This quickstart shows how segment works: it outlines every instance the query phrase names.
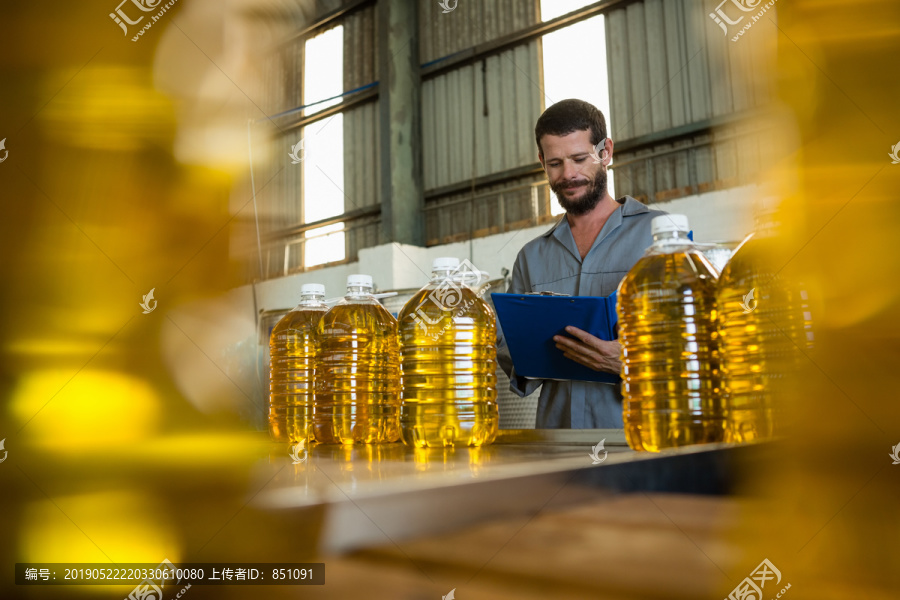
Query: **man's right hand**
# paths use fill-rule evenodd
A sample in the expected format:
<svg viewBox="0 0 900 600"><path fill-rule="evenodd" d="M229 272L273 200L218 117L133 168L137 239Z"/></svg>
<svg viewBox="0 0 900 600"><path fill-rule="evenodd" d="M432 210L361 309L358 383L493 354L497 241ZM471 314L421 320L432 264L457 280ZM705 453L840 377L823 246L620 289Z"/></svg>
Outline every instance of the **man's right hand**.
<svg viewBox="0 0 900 600"><path fill-rule="evenodd" d="M564 352L564 356L593 370L620 375L621 367L620 357L621 345L618 341L605 341L582 330L573 326L568 326L565 331L574 337L554 336L556 347Z"/></svg>

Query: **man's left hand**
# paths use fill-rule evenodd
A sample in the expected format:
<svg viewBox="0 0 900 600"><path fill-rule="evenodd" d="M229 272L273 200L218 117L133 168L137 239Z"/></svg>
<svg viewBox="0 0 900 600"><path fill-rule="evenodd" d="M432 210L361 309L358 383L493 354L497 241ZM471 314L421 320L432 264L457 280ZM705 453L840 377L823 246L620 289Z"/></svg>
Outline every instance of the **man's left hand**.
<svg viewBox="0 0 900 600"><path fill-rule="evenodd" d="M564 356L596 371L601 371L610 373L619 374L621 367L620 354L621 344L617 341L605 341L573 326L568 326L565 331L573 337L559 336L554 336L555 346L564 352Z"/></svg>

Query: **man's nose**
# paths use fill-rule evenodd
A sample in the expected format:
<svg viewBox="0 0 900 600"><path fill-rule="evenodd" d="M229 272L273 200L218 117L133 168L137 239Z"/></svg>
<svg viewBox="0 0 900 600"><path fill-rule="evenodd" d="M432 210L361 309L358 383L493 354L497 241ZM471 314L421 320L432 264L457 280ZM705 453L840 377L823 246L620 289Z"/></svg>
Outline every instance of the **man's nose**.
<svg viewBox="0 0 900 600"><path fill-rule="evenodd" d="M571 179L575 178L580 175L580 171L577 164L573 161L566 160L563 164L564 164L564 168L563 175L565 179Z"/></svg>

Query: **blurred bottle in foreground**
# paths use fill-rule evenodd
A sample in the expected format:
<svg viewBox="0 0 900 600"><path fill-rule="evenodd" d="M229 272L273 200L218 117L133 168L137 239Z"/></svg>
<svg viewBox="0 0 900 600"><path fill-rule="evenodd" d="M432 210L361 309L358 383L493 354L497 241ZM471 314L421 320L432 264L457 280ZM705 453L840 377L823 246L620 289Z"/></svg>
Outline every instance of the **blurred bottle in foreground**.
<svg viewBox="0 0 900 600"><path fill-rule="evenodd" d="M755 232L746 238L722 271L717 292L723 395L729 415L726 441L745 442L771 438L784 432L788 426L785 409L774 399L780 395L775 388L799 370L803 350L812 345L811 318L807 293L803 286L782 277L780 273L784 260L774 246L774 234L778 225L771 220L773 204L764 202Z"/></svg>
<svg viewBox="0 0 900 600"><path fill-rule="evenodd" d="M315 389L315 363L317 330L319 321L327 310L324 300L325 288L320 284L303 284L301 288L301 299L299 304L276 324L270 336L270 362L269 433L277 441L286 441L292 444L302 440L310 441Z"/></svg>
<svg viewBox="0 0 900 600"><path fill-rule="evenodd" d="M376 443L397 441L399 437L400 380L397 329L397 320L374 298L372 278L367 275L349 275L347 281L347 295L325 314L319 323L314 434L316 441L326 443Z"/></svg>
<svg viewBox="0 0 900 600"><path fill-rule="evenodd" d="M618 289L619 339L622 345L623 416L628 444L635 450L658 451L665 448L723 441L725 434L725 415L720 395L719 364L716 324L716 271L688 236L688 221L685 215L669 214L654 218L651 224L654 242L621 282Z"/></svg>
<svg viewBox="0 0 900 600"><path fill-rule="evenodd" d="M900 4L894 0L874 0L864 3L824 3L819 0L777 2L777 28L770 35L777 68L769 80L787 111L783 120L757 119L765 141L765 173L779 198L778 269L781 278L804 283L815 322L815 347L803 352L799 373L783 379L788 389L776 399L790 417L791 432L778 443L765 445L735 469L742 479L736 494L749 497L729 541L735 543L739 564L720 563L733 576L716 591L715 597L739 597L742 578L765 557L777 566L784 578L770 581L763 596L792 600L895 599L900 589L900 552L896 552L900 518L900 467L892 458L900 441L900 404L894 399L900 355L900 253L896 252L900 204L900 168L889 155L898 143L897 129L883 124L896 122L900 79L894 75L900 48ZM754 52L754 71L764 75L765 56ZM749 33L766 32L756 24Z"/></svg>
<svg viewBox="0 0 900 600"><path fill-rule="evenodd" d="M496 438L499 422L496 383L496 326L494 312L479 294L479 285L488 278L483 272L461 268L457 258L438 258L433 261L431 281L407 302L399 316L402 377L401 434L404 444L419 448L453 446L479 446L490 444Z"/></svg>

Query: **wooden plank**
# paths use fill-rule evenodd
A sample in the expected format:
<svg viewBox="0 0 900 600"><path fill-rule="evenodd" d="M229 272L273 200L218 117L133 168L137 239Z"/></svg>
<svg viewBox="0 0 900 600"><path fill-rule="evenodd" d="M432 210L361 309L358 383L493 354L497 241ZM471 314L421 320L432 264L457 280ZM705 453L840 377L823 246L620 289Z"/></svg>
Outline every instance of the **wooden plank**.
<svg viewBox="0 0 900 600"><path fill-rule="evenodd" d="M681 68L687 62L683 7L679 0L666 0L663 4L663 17L665 25L665 46L667 77L669 81L669 106L672 128L686 124L689 119L689 97L687 89L689 84L687 71Z"/></svg>
<svg viewBox="0 0 900 600"><path fill-rule="evenodd" d="M501 170L520 166L515 160L516 151L513 145L517 138L512 132L517 130L521 125L517 118L517 114L514 108L519 101L516 95L516 83L523 75L516 61L516 49L509 49L500 56L501 96L491 104L492 114L496 116L499 111L502 122L502 134L497 140L497 153Z"/></svg>
<svg viewBox="0 0 900 600"><path fill-rule="evenodd" d="M514 141L514 147L510 148L509 157L511 166L530 164L537 159L537 151L533 134L536 121L540 114L540 97L542 93L542 87L540 81L540 70L537 60L538 55L536 41L516 50L515 59L518 65L525 69L525 73L518 73L516 80L515 108L516 122L516 135L509 138Z"/></svg>
<svg viewBox="0 0 900 600"><path fill-rule="evenodd" d="M755 60L758 48L757 37L744 35L736 42L727 41L726 48L728 61L727 65L731 74L732 104L732 112L746 111L756 106L753 89L758 76L753 76L756 69Z"/></svg>
<svg viewBox="0 0 900 600"><path fill-rule="evenodd" d="M375 132L378 123L377 112L377 105L373 103L360 108L360 118L363 123L362 127L364 131L363 144L369 151L365 161L365 170L367 174L367 180L360 183L365 189L365 197L364 206L368 206L378 204L377 190L380 188L376 185L372 185L372 182L376 182L380 164L380 154L377 150L378 146L378 139Z"/></svg>
<svg viewBox="0 0 900 600"><path fill-rule="evenodd" d="M463 118L462 112L465 108L459 103L460 95L461 79L469 74L470 66L447 74L447 81L446 94L443 99L442 110L437 117L446 123L446 131L444 136L436 142L440 145L447 145L450 155L450 160L443 178L444 183L453 183L465 179L464 175L469 165L465 160L464 153L458 132Z"/></svg>
<svg viewBox="0 0 900 600"><path fill-rule="evenodd" d="M750 132L737 139L737 176L740 184L756 183L760 179L761 173L760 140L760 135L755 132Z"/></svg>
<svg viewBox="0 0 900 600"><path fill-rule="evenodd" d="M693 166L696 179L695 184L698 188L698 191L709 191L711 182L716 179L716 173L713 154L710 146L700 146L689 151ZM699 141L709 140L710 136L699 136L694 140Z"/></svg>
<svg viewBox="0 0 900 600"><path fill-rule="evenodd" d="M649 108L651 123L651 131L661 131L671 127L670 97L672 92L669 80L666 58L666 35L667 31L664 27L662 0L645 0L645 7L647 55L649 85L651 96Z"/></svg>
<svg viewBox="0 0 900 600"><path fill-rule="evenodd" d="M716 166L716 182L732 181L736 181L738 174L737 155L736 140L725 140L727 141L716 142L714 147Z"/></svg>
<svg viewBox="0 0 900 600"><path fill-rule="evenodd" d="M690 109L689 113L691 121L699 121L712 117L707 51L705 51L706 41L706 29L708 18L702 3L695 0L683 0L685 21L686 55L684 62L679 68L684 68L688 76L688 87L690 98Z"/></svg>
<svg viewBox="0 0 900 600"><path fill-rule="evenodd" d="M618 9L610 12L605 20L606 24L607 55L609 79L609 88L611 107L611 114L607 115L609 132L609 137L629 139L635 136L631 120L630 108L632 104L629 57L627 52L628 36L626 14L624 9Z"/></svg>
<svg viewBox="0 0 900 600"><path fill-rule="evenodd" d="M675 186L680 189L688 189L687 195L691 194L691 190L694 183L691 178L688 161L691 160L687 151L675 153L674 173L675 175ZM676 141L672 146L676 148L689 145L694 141L686 138L685 140Z"/></svg>
<svg viewBox="0 0 900 600"><path fill-rule="evenodd" d="M458 107L454 101L459 73L458 70L446 74L446 76L439 78L443 81L440 94L436 96L437 106L436 119L439 125L438 134L434 141L443 156L436 166L437 183L440 187L456 181L458 172L458 155L457 151L458 139L455 132L458 117L456 113Z"/></svg>
<svg viewBox="0 0 900 600"><path fill-rule="evenodd" d="M762 29L754 34L755 45L753 52L754 67L752 71L755 76L754 82L755 106L766 106L777 100L777 85L774 75L777 71L776 52L778 45L779 29L768 19L777 20L776 14L769 14L764 25L760 27L754 27L754 29Z"/></svg>
<svg viewBox="0 0 900 600"><path fill-rule="evenodd" d="M651 197L656 201L661 201L660 192L667 192L672 190L675 186L674 159L672 154L659 157L652 160L654 172L654 186ZM655 152L660 152L668 150L672 148L672 144L663 144L654 149Z"/></svg>
<svg viewBox="0 0 900 600"><path fill-rule="evenodd" d="M706 48L703 53L707 57L709 73L711 106L712 116L724 115L734 111L734 96L732 86L732 74L729 55L729 45L734 45L727 36L722 36L719 29L712 24L712 20L707 17L704 29Z"/></svg>
<svg viewBox="0 0 900 600"><path fill-rule="evenodd" d="M372 180L374 184L371 197L373 204L381 205L380 191L381 189L381 168L382 154L379 150L379 146L381 137L380 132L380 120L378 116L380 113L380 104L381 100L377 100L376 102L372 103L369 112L369 117L373 124L372 129L373 133L372 146L374 159L372 167L374 170L374 176Z"/></svg>
<svg viewBox="0 0 900 600"><path fill-rule="evenodd" d="M435 186L436 146L435 134L437 126L434 105L435 84L437 80L422 82L421 94L422 114L422 138L421 143L423 171L423 189L429 189Z"/></svg>
<svg viewBox="0 0 900 600"><path fill-rule="evenodd" d="M615 183L615 193L617 197L630 196L634 196L635 188L633 180L632 168L633 167L629 166L614 169ZM626 154L624 160L630 159L632 157Z"/></svg>
<svg viewBox="0 0 900 600"><path fill-rule="evenodd" d="M648 67L646 27L643 3L635 3L626 7L628 38L629 70L628 75L631 81L632 99L626 118L632 120L632 129L635 136L651 133L650 102L651 94Z"/></svg>
<svg viewBox="0 0 900 600"><path fill-rule="evenodd" d="M509 52L487 58L489 85L488 89L489 115L487 119L490 126L490 136L487 151L490 155L490 163L495 173L504 170L507 163L504 156L506 147L511 139L515 138L512 132L516 129L516 119L510 114L518 99L509 96L514 93L514 86L519 74L509 62ZM476 63L480 71L480 63Z"/></svg>
<svg viewBox="0 0 900 600"><path fill-rule="evenodd" d="M489 64L487 78L483 76L480 63L475 66L472 72L472 85L471 112L475 125L473 134L474 134L471 150L474 154L475 160L476 177L495 172L494 162L496 158L491 154L492 142L491 115L484 117L484 110L486 104L490 113L498 101L497 97L490 93L486 93L486 89L490 89L492 81L492 75Z"/></svg>

